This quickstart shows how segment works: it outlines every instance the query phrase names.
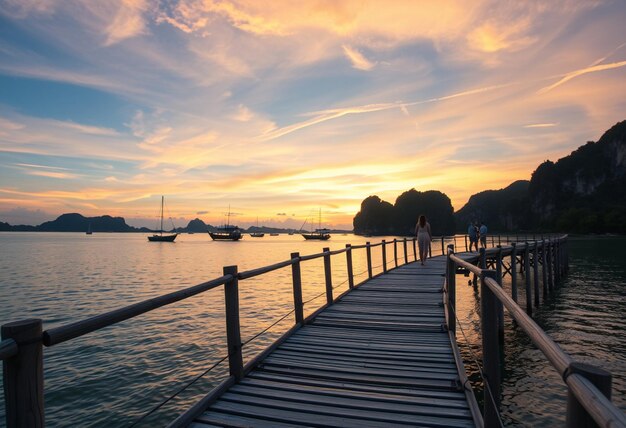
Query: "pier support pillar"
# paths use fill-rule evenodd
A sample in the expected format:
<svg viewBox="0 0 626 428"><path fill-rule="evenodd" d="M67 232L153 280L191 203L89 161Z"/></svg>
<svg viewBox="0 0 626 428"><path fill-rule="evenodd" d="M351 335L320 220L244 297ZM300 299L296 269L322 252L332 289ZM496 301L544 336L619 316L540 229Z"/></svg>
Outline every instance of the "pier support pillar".
<svg viewBox="0 0 626 428"><path fill-rule="evenodd" d="M240 331L239 305L238 288L238 280L237 276L238 270L237 266L224 266L223 271L224 275L232 275L232 279L224 285L225 297L226 320L227 340L229 367L230 374L238 380L243 377L243 368L242 347Z"/></svg>
<svg viewBox="0 0 626 428"><path fill-rule="evenodd" d="M566 381L568 375L578 374L590 381L604 395L610 400L611 398L611 386L612 380L611 373L600 368L584 363L574 362L569 365L565 378ZM566 423L566 428L582 428L597 427L597 425L582 404L577 399L573 393L568 388Z"/></svg>
<svg viewBox="0 0 626 428"><path fill-rule="evenodd" d="M517 303L518 299L517 282L517 272L516 268L517 256L517 252L516 243L514 242L510 244L512 247L510 259L510 263L511 285L511 295L513 300Z"/></svg>
<svg viewBox="0 0 626 428"><path fill-rule="evenodd" d="M327 304L330 305L333 303L333 293L332 278L331 261L330 248L323 248L323 252L325 253L323 257L324 262L325 280L326 290ZM368 250L369 248L369 242L368 244Z"/></svg>
<svg viewBox="0 0 626 428"><path fill-rule="evenodd" d="M354 287L353 263L352 258L352 251L351 244L346 244L346 261L348 280L349 285L349 289L353 289Z"/></svg>
<svg viewBox="0 0 626 428"><path fill-rule="evenodd" d="M386 247L386 241L384 240L382 240L382 246L381 244L382 252L382 258L383 272L386 273L387 271L387 266Z"/></svg>
<svg viewBox="0 0 626 428"><path fill-rule="evenodd" d="M451 260L450 255L454 254L454 247L451 243L448 247L448 251L446 269L447 298L448 308L448 329L455 336L456 328L456 266L455 262Z"/></svg>
<svg viewBox="0 0 626 428"><path fill-rule="evenodd" d="M500 402L500 355L498 331L497 299L495 295L486 284L485 279L490 278L496 280L496 272L492 270L483 270L481 274L481 327L483 351L483 366L488 387L485 387L484 408L484 426L488 428L501 426L498 414L498 410Z"/></svg>
<svg viewBox="0 0 626 428"><path fill-rule="evenodd" d="M301 277L300 256L298 252L293 252L295 253L291 253L291 259L296 260L292 265L293 299L294 297L294 308L295 320L296 324L302 324L304 319L303 314L302 288L301 285ZM348 274L349 280L351 279L350 273ZM350 263L348 270L350 271L351 267Z"/></svg>
<svg viewBox="0 0 626 428"><path fill-rule="evenodd" d="M526 298L526 311L529 316L532 316L532 306L533 302L532 297L531 281L530 262L530 254L529 243L526 241L525 246L523 259L524 273L525 284Z"/></svg>
<svg viewBox="0 0 626 428"><path fill-rule="evenodd" d="M3 362L3 378L6 408L6 422L8 428L45 427L44 408L43 351L42 336L42 319L28 319L2 325L1 330L2 339L13 339L18 347L18 354L8 359Z"/></svg>

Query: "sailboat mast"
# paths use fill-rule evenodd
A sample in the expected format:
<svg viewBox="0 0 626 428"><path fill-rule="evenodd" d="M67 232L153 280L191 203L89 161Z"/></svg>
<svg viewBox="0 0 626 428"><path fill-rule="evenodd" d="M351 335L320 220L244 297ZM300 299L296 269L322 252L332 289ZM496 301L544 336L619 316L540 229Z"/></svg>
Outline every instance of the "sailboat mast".
<svg viewBox="0 0 626 428"><path fill-rule="evenodd" d="M321 206L319 209L319 222L318 229L322 230L321 229Z"/></svg>
<svg viewBox="0 0 626 428"><path fill-rule="evenodd" d="M164 196L162 195L161 211L160 220L160 232L162 236L163 230L163 219L164 201Z"/></svg>

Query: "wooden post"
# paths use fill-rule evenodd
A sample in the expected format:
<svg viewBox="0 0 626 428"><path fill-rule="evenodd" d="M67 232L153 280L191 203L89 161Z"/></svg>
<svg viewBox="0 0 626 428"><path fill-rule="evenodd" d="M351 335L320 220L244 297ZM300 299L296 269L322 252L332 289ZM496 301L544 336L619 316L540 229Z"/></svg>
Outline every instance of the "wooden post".
<svg viewBox="0 0 626 428"><path fill-rule="evenodd" d="M465 250L466 252L469 251L468 244L468 236L466 235L464 235L465 243Z"/></svg>
<svg viewBox="0 0 626 428"><path fill-rule="evenodd" d="M501 237L502 236L498 235L498 245L501 246Z"/></svg>
<svg viewBox="0 0 626 428"><path fill-rule="evenodd" d="M510 263L511 285L511 295L513 300L517 303L518 299L517 282L517 272L516 268L517 256L517 252L516 243L514 242L510 244L512 247L510 259Z"/></svg>
<svg viewBox="0 0 626 428"><path fill-rule="evenodd" d="M444 237L445 236L442 236L441 239L441 243L442 255L445 255Z"/></svg>
<svg viewBox="0 0 626 428"><path fill-rule="evenodd" d="M542 271L542 284L544 300L548 297L548 289L547 268L546 264L547 260L546 251L547 247L545 239L542 239L541 249Z"/></svg>
<svg viewBox="0 0 626 428"><path fill-rule="evenodd" d="M502 303L498 299L497 303L498 309L498 332L502 345L504 342L504 308ZM496 279L501 288L502 286L502 249L498 245L498 250L496 254Z"/></svg>
<svg viewBox="0 0 626 428"><path fill-rule="evenodd" d="M417 256L416 239L418 238L414 237L413 236L412 243L414 257L414 261L417 261Z"/></svg>
<svg viewBox="0 0 626 428"><path fill-rule="evenodd" d="M291 253L291 259L297 259L297 261L292 264L292 276L293 288L294 308L295 320L296 324L302 324L304 319L303 312L302 291L301 280L301 276L300 257L298 252L293 252L295 253ZM350 274L349 277L350 280Z"/></svg>
<svg viewBox="0 0 626 428"><path fill-rule="evenodd" d="M479 267L482 269L486 269L486 253L485 248L481 247L479 250Z"/></svg>
<svg viewBox="0 0 626 428"><path fill-rule="evenodd" d="M8 428L45 427L44 400L43 359L42 328L42 319L27 319L21 321L13 322L2 325L1 330L2 339L13 339L18 347L18 354L8 359L3 362L3 378L6 408L6 422Z"/></svg>
<svg viewBox="0 0 626 428"><path fill-rule="evenodd" d="M540 303L539 290L539 274L538 251L538 244L536 240L534 244L532 256L533 263L534 293L534 299L535 307L539 307Z"/></svg>
<svg viewBox="0 0 626 428"><path fill-rule="evenodd" d="M353 265L352 258L352 251L351 244L346 244L346 253L347 273L348 277L349 289L353 289L354 287Z"/></svg>
<svg viewBox="0 0 626 428"><path fill-rule="evenodd" d="M529 242L525 242L525 247L523 263L524 267L524 273L526 296L526 308L528 316L532 316L532 298L531 279L529 266L530 264L529 257L530 259Z"/></svg>
<svg viewBox="0 0 626 428"><path fill-rule="evenodd" d="M549 291L552 296L554 295L554 291L553 270L553 256L552 252L553 246L551 239L548 240L547 251L547 261L548 279L548 283Z"/></svg>
<svg viewBox="0 0 626 428"><path fill-rule="evenodd" d="M237 276L238 270L237 266L225 266L223 269L223 275L232 275L233 278L224 285L225 297L226 320L227 340L229 366L230 374L238 380L243 377L243 368L242 347L240 331L238 288L238 280Z"/></svg>
<svg viewBox="0 0 626 428"><path fill-rule="evenodd" d="M371 248L370 242L366 242L366 253L367 265L368 277L370 280L373 276L372 269Z"/></svg>
<svg viewBox="0 0 626 428"><path fill-rule="evenodd" d="M407 241L406 236L403 240L404 261L404 264L408 264L408 252Z"/></svg>
<svg viewBox="0 0 626 428"><path fill-rule="evenodd" d="M397 239L394 238L393 245L394 243L394 259L395 267L398 267L398 263L397 246Z"/></svg>
<svg viewBox="0 0 626 428"><path fill-rule="evenodd" d="M491 241L492 247L495 247L495 236L493 235L491 235Z"/></svg>
<svg viewBox="0 0 626 428"><path fill-rule="evenodd" d="M325 281L326 286L326 290L327 304L330 305L333 303L333 295L332 278L331 263L330 248L323 248L323 252L326 253L323 257L324 261Z"/></svg>
<svg viewBox="0 0 626 428"><path fill-rule="evenodd" d="M560 260L560 240L556 238L554 248L554 271L555 283L557 286L560 285L561 270L560 269L561 265Z"/></svg>
<svg viewBox="0 0 626 428"><path fill-rule="evenodd" d="M500 422L497 410L500 403L500 354L499 345L497 303L498 300L486 284L486 278L491 278L495 280L496 271L490 270L483 270L481 273L481 324L483 359L483 366L487 381L493 400L489 395L488 387L485 387L484 395L484 427L498 427Z"/></svg>
<svg viewBox="0 0 626 428"><path fill-rule="evenodd" d="M387 266L386 247L386 241L384 240L382 240L382 256L383 272L386 273L387 271Z"/></svg>
<svg viewBox="0 0 626 428"><path fill-rule="evenodd" d="M575 374L581 375L591 382L603 394L610 400L611 398L611 385L612 381L610 373L598 367L583 363L572 362L567 369L568 375ZM571 428L579 428L596 427L597 425L590 415L572 392L568 389L566 421L566 427Z"/></svg>
<svg viewBox="0 0 626 428"><path fill-rule="evenodd" d="M448 309L448 328L455 336L456 326L456 320L455 316L456 306L456 263L451 259L450 255L454 254L454 245L448 245L448 251L446 269L446 279L448 295L447 297Z"/></svg>

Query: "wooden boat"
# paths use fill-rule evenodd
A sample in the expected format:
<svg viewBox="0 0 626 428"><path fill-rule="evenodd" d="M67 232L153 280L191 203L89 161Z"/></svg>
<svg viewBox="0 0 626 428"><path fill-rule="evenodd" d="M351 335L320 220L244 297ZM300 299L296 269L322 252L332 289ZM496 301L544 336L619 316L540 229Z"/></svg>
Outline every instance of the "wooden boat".
<svg viewBox="0 0 626 428"><path fill-rule="evenodd" d="M279 236L279 234L277 233L270 233L270 236Z"/></svg>
<svg viewBox="0 0 626 428"><path fill-rule="evenodd" d="M147 237L150 242L174 242L178 234L177 233L166 235L163 234L163 226L164 204L164 197L162 196L160 215L160 228L157 232L160 234L156 234Z"/></svg>
<svg viewBox="0 0 626 428"><path fill-rule="evenodd" d="M208 232L210 236L213 240L226 240L237 241L241 239L242 235L241 230L237 226L231 225L225 225L217 228L217 230L213 232Z"/></svg>
<svg viewBox="0 0 626 428"><path fill-rule="evenodd" d="M261 232L254 232L250 233L250 236L256 238L261 238L265 236L265 233ZM258 216L257 218L257 224L256 226L258 230Z"/></svg>
<svg viewBox="0 0 626 428"><path fill-rule="evenodd" d="M222 226L217 227L217 230L213 232L208 232L210 236L213 240L224 240L237 241L242 238L241 228L240 230L238 226L230 225L230 207L227 215L228 215L226 224Z"/></svg>
<svg viewBox="0 0 626 428"><path fill-rule="evenodd" d="M326 240L330 239L330 236L329 229L317 229L314 231L301 233L302 236L307 240Z"/></svg>
<svg viewBox="0 0 626 428"><path fill-rule="evenodd" d="M301 235L307 240L326 240L330 239L329 229L325 228L321 228L321 210L320 208L319 219L319 227L313 231L307 232L301 232Z"/></svg>

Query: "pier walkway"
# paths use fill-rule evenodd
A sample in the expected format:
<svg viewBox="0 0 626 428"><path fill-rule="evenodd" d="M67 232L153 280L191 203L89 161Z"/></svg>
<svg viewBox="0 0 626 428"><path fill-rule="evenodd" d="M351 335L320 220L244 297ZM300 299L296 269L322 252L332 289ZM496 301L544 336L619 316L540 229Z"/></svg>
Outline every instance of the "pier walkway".
<svg viewBox="0 0 626 428"><path fill-rule="evenodd" d="M324 310L280 345L243 379L231 387L193 421L191 427L224 426L284 427L291 426L368 427L401 425L455 427L481 426L481 421L472 392L463 388L466 379L456 346L447 331L443 299L446 259L442 256L427 260L425 267L415 262L397 268L364 283Z"/></svg>

